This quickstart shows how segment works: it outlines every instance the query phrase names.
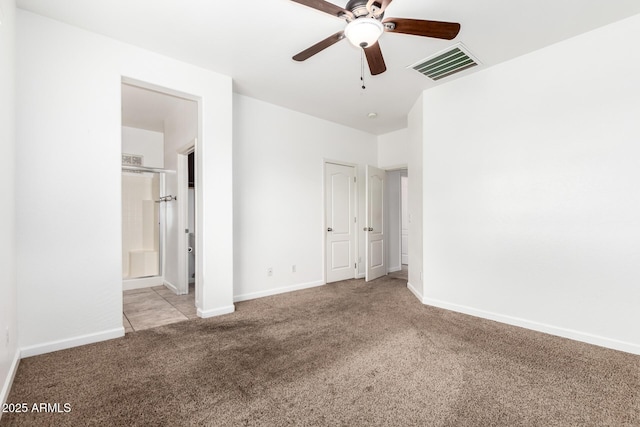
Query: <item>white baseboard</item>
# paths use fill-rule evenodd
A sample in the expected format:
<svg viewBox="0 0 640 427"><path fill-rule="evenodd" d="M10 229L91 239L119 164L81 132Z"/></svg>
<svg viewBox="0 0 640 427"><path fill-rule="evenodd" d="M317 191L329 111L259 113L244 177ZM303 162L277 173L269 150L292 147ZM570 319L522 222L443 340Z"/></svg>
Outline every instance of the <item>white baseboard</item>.
<svg viewBox="0 0 640 427"><path fill-rule="evenodd" d="M407 282L407 288L417 297L420 302L424 304L423 297L422 295L411 283Z"/></svg>
<svg viewBox="0 0 640 427"><path fill-rule="evenodd" d="M289 286L271 289L263 291L256 292L243 294L234 296L234 302L244 301L258 298L280 294L319 286L326 284L324 281L315 281L311 282L305 283Z"/></svg>
<svg viewBox="0 0 640 427"><path fill-rule="evenodd" d="M390 273L400 271L402 270L402 267L400 266L396 267L389 267L388 269L388 273Z"/></svg>
<svg viewBox="0 0 640 427"><path fill-rule="evenodd" d="M20 349L16 349L11 365L9 369L7 377L4 383L0 392L0 404L4 405L6 402L14 380L18 367L20 360L21 353ZM0 420L2 416L2 412L0 412Z"/></svg>
<svg viewBox="0 0 640 427"><path fill-rule="evenodd" d="M532 321L525 319L496 313L435 299L427 298L423 298L423 304L429 305L478 317L529 329L586 343L639 355L640 355L640 345L583 332Z"/></svg>
<svg viewBox="0 0 640 427"><path fill-rule="evenodd" d="M215 309L205 310L197 309L197 315L202 318L208 318L232 313L236 310L234 305L229 305L231 306L227 306Z"/></svg>
<svg viewBox="0 0 640 427"><path fill-rule="evenodd" d="M169 289L177 295L181 295L180 294L178 291L177 287L170 282L166 280L164 280L163 283L163 285Z"/></svg>
<svg viewBox="0 0 640 427"><path fill-rule="evenodd" d="M362 279L366 277L366 274L364 273L358 273L355 278L358 279Z"/></svg>
<svg viewBox="0 0 640 427"><path fill-rule="evenodd" d="M150 277L135 279L127 279L123 280L123 289L124 291L151 287L155 286L159 286L163 285L163 277L159 276L155 277Z"/></svg>
<svg viewBox="0 0 640 427"><path fill-rule="evenodd" d="M23 347L20 350L21 357L24 358L70 348L94 343L107 340L123 337L124 335L124 327L120 327L109 330L92 334L89 334L71 338L49 342L47 343Z"/></svg>

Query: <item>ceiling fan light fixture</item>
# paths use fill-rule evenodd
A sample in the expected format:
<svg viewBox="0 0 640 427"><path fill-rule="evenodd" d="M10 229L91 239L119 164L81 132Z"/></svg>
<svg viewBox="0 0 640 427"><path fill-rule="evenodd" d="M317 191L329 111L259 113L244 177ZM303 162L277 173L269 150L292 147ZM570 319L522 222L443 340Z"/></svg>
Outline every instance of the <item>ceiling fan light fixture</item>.
<svg viewBox="0 0 640 427"><path fill-rule="evenodd" d="M372 18L359 18L350 22L346 27L344 31L345 35L353 45L357 47L366 48L375 44L383 32L384 28L380 21Z"/></svg>

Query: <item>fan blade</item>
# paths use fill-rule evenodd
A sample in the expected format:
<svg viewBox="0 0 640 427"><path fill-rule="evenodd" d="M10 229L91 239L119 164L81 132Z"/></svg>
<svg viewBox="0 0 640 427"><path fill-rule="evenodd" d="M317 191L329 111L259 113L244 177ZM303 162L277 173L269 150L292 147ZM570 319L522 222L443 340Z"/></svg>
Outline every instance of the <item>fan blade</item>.
<svg viewBox="0 0 640 427"><path fill-rule="evenodd" d="M456 37L460 30L460 24L447 22L411 19L397 18L388 18L383 21L383 24L391 24L395 25L395 28L389 30L385 25L385 31L399 33L428 37L450 40Z"/></svg>
<svg viewBox="0 0 640 427"><path fill-rule="evenodd" d="M294 56L293 55L293 59L297 61L303 61L331 46L341 40L345 38L343 30L339 32L334 34L316 44L301 52Z"/></svg>
<svg viewBox="0 0 640 427"><path fill-rule="evenodd" d="M354 15L349 11L334 4L323 0L291 0L298 3L321 11L330 14L339 18L343 16L347 16L354 20Z"/></svg>
<svg viewBox="0 0 640 427"><path fill-rule="evenodd" d="M377 16L381 15L392 1L393 0L368 0L366 7L369 12L372 12L372 7L376 2L379 6L377 12L375 15Z"/></svg>
<svg viewBox="0 0 640 427"><path fill-rule="evenodd" d="M382 53L380 47L378 42L364 49L365 55L370 69L371 75L377 75L382 73L386 71L386 67Z"/></svg>

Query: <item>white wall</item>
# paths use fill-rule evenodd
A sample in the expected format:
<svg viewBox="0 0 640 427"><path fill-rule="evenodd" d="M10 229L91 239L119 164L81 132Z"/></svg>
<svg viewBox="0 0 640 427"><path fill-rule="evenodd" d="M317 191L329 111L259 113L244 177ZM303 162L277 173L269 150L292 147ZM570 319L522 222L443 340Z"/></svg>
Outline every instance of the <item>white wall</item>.
<svg viewBox="0 0 640 427"><path fill-rule="evenodd" d="M385 169L406 168L408 164L409 154L409 131L407 127L396 131L377 136L378 152L378 167Z"/></svg>
<svg viewBox="0 0 640 427"><path fill-rule="evenodd" d="M151 167L164 168L164 133L152 131L132 127L122 126L122 153L143 155L143 165L147 167Z"/></svg>
<svg viewBox="0 0 640 427"><path fill-rule="evenodd" d="M422 184L423 168L423 147L424 143L423 110L423 96L420 96L415 103L408 115L407 139L408 143L408 177L409 181L408 202L409 228L409 248L408 287L419 299L423 299L423 188Z"/></svg>
<svg viewBox="0 0 640 427"><path fill-rule="evenodd" d="M165 119L165 135L164 156L167 168L173 170L177 170L177 159L178 154L185 146L193 141L198 135L198 106L197 102L184 100L178 104L175 111Z"/></svg>
<svg viewBox="0 0 640 427"><path fill-rule="evenodd" d="M424 96L424 240L425 302L640 354L640 192L637 187L640 180L640 53L635 44L640 38L640 14L633 17L427 91Z"/></svg>
<svg viewBox="0 0 640 427"><path fill-rule="evenodd" d="M201 315L209 315L232 311L233 275L231 143L232 139L232 83L230 78L23 11L17 11L17 236L17 268L20 345L24 355L36 354L122 335L121 223L121 158L121 84L123 76L198 97L203 120L198 132L203 144L199 157L203 199L201 220L215 225L203 228L199 274L203 280Z"/></svg>
<svg viewBox="0 0 640 427"><path fill-rule="evenodd" d="M358 215L364 219L364 177L366 164L376 165L377 160L376 137L372 135L240 95L234 95L234 177L235 293L236 299L246 299L281 291L322 284L324 279L323 248L325 234L324 227L323 158L358 164ZM359 232L359 255L364 260L364 234ZM273 267L273 277L266 276L268 267ZM364 274L364 262L359 264L360 273ZM290 270L294 263L298 270L294 273ZM356 229L361 229L360 220Z"/></svg>
<svg viewBox="0 0 640 427"><path fill-rule="evenodd" d="M0 63L0 193L2 197L2 209L0 209L0 275L0 404L4 403L8 395L10 384L18 362L17 317L17 303L15 241L15 145L15 40L15 0L0 0ZM7 332L10 337L7 343Z"/></svg>
<svg viewBox="0 0 640 427"><path fill-rule="evenodd" d="M387 255L387 269L391 272L401 270L401 254L400 237L401 207L400 176L407 175L410 153L410 128L405 128L396 131L377 136L378 157L378 167L388 170L387 175L387 200L385 206L387 213L386 245Z"/></svg>

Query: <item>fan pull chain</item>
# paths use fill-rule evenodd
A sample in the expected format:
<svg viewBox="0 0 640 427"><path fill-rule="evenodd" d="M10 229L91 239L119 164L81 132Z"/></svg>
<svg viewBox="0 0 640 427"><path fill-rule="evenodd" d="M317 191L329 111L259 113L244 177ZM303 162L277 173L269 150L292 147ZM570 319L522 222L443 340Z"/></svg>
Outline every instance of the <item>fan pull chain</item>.
<svg viewBox="0 0 640 427"><path fill-rule="evenodd" d="M361 52L361 77L360 77L362 84L362 90L365 90L366 88L364 78L364 50L362 47Z"/></svg>

